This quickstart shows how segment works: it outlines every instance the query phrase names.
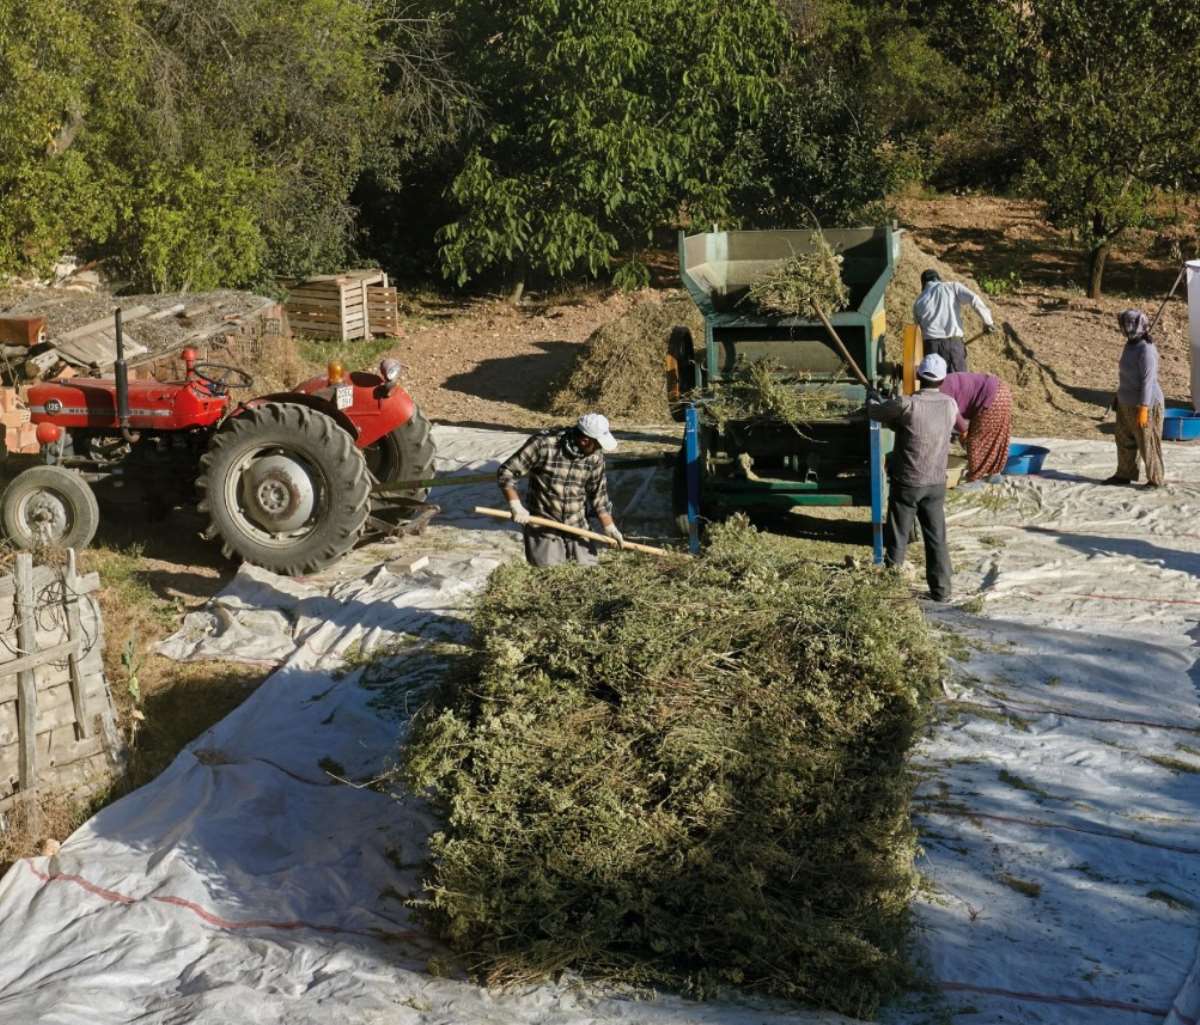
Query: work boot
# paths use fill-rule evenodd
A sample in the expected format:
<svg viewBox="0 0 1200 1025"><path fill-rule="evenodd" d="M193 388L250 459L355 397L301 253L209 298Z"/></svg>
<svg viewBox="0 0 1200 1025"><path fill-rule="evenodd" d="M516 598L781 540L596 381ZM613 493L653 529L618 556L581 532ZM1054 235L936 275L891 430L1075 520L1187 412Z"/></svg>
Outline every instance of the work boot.
<svg viewBox="0 0 1200 1025"><path fill-rule="evenodd" d="M1134 483L1131 479L1121 477L1117 475L1114 475L1100 482L1105 485L1120 486L1127 486Z"/></svg>

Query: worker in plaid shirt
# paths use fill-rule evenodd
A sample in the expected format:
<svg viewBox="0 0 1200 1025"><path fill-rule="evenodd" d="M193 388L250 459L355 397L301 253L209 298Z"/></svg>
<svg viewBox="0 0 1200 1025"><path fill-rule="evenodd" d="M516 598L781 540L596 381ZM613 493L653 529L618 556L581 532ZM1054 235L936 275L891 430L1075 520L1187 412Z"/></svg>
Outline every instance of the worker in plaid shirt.
<svg viewBox="0 0 1200 1025"><path fill-rule="evenodd" d="M550 566L570 562L592 565L597 562L595 545L590 541L531 525L530 519L533 515L586 530L588 508L593 509L606 534L619 545L623 545L623 537L613 520L611 503L608 496L603 453L614 451L617 446L605 417L594 412L581 416L576 425L563 430L542 432L529 438L518 451L502 464L498 472L499 484L509 504L514 522L523 526L526 559L535 566ZM516 489L516 480L529 475L528 509L522 502Z"/></svg>

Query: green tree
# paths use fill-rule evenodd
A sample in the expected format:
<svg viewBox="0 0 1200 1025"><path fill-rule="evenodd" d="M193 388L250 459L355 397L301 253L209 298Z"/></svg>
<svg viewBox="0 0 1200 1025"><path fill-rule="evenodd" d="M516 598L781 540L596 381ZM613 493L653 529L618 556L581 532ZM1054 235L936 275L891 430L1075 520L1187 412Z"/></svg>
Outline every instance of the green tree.
<svg viewBox="0 0 1200 1025"><path fill-rule="evenodd" d="M252 285L278 275L296 275L338 266L351 257L357 221L350 193L367 171L386 187L395 187L402 162L446 135L465 104L442 55L437 18L410 18L403 0L140 0L0 0L0 232L0 273L45 268L67 249L107 258L109 265L139 286L167 289Z"/></svg>
<svg viewBox="0 0 1200 1025"><path fill-rule="evenodd" d="M925 26L913 21L903 0L780 0L791 32L790 58L778 91L756 132L762 156L748 202L757 221L769 224L800 224L814 214L823 225L846 223L874 216L889 191L927 173L934 165L931 138L954 114L964 74L932 46Z"/></svg>
<svg viewBox="0 0 1200 1025"><path fill-rule="evenodd" d="M488 272L513 272L518 297L528 270L559 277L582 269L596 276L611 267L620 253L635 252L616 272L617 283L634 286L649 276L636 254L657 227L683 217L701 223L732 217L734 196L750 176L752 163L742 132L767 109L785 53L786 29L773 0L501 0L483 5L477 0L448 0L456 63L482 105L480 125L467 138L461 162L447 192L453 208L438 237L444 273L461 283Z"/></svg>
<svg viewBox="0 0 1200 1025"><path fill-rule="evenodd" d="M1019 135L1027 154L1024 182L1030 194L1044 201L1050 221L1074 232L1087 253L1088 295L1099 298L1111 245L1126 229L1142 224L1155 186L1172 184L1178 173L1200 155L1200 121L1181 98L1180 83L1195 82L1200 74L1200 8L1189 0L1127 0L1119 5L1102 0L1039 0L1031 5L972 0L958 9L957 20L979 39L974 68L993 82L998 96L1004 99L1009 127Z"/></svg>
<svg viewBox="0 0 1200 1025"><path fill-rule="evenodd" d="M87 0L0 0L0 193L0 275L49 267L63 252L84 241L104 240L116 226L116 207L113 198L120 176L106 159L103 146L86 130L87 123L104 115L130 94L131 42L134 13L132 0L93 5Z"/></svg>

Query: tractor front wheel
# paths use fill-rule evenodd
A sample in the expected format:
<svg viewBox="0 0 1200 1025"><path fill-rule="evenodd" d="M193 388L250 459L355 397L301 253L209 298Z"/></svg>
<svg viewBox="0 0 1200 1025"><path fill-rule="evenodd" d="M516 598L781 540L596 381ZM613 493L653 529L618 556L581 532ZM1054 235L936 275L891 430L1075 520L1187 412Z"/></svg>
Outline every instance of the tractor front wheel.
<svg viewBox="0 0 1200 1025"><path fill-rule="evenodd" d="M432 437L431 425L419 408L414 407L413 414L408 421L368 447L364 453L368 468L379 484L385 489L398 482L432 479L435 473L436 450ZM424 487L388 491L389 498L403 498L423 503L431 489Z"/></svg>
<svg viewBox="0 0 1200 1025"><path fill-rule="evenodd" d="M45 465L30 468L20 473L8 484L0 498L0 521L8 538L22 549L33 549L50 544L76 548L86 547L94 537L99 524L99 508L95 494L87 482L78 474L59 466Z"/></svg>
<svg viewBox="0 0 1200 1025"><path fill-rule="evenodd" d="M363 531L370 509L371 479L363 456L348 433L327 415L299 404L265 403L227 421L215 435L201 462L199 509L210 517L210 533L221 537L225 553L287 576L310 573L329 565L351 550Z"/></svg>

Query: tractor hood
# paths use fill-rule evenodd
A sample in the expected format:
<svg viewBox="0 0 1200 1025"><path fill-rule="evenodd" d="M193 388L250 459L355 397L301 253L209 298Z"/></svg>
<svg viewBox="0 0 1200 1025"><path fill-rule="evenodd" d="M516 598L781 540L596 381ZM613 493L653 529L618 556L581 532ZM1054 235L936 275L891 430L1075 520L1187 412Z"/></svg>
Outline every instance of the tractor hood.
<svg viewBox="0 0 1200 1025"><path fill-rule="evenodd" d="M176 430L211 426L221 419L229 405L228 397L211 397L203 386L195 383L163 383L151 381L130 381L129 386L130 428L144 430ZM116 383L113 379L76 378L37 384L29 389L27 400L33 423L50 422L66 428L118 429Z"/></svg>

